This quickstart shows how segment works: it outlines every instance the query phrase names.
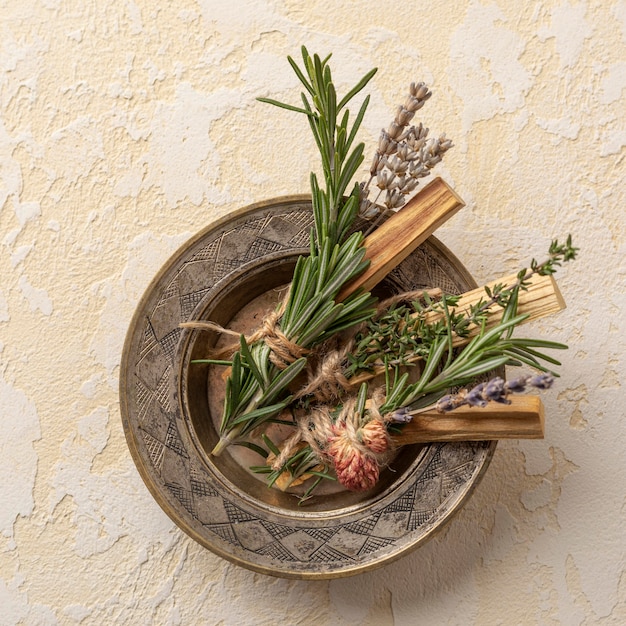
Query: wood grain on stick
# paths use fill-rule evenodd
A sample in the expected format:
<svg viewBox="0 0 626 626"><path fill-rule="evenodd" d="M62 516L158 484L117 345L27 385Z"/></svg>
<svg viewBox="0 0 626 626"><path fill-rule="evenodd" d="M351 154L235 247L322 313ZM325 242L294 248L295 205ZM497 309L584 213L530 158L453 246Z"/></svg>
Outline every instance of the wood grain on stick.
<svg viewBox="0 0 626 626"><path fill-rule="evenodd" d="M464 441L480 441L506 439L542 439L544 435L545 417L543 404L539 396L516 396L510 398L511 404L505 405L492 402L485 407L461 407L448 413L439 413L435 410L415 415L410 423L403 426L401 433L391 438L395 445L404 445L416 443Z"/></svg>
<svg viewBox="0 0 626 626"><path fill-rule="evenodd" d="M338 296L337 301L343 300L360 288L369 291L375 286L393 269L406 258L439 227L466 204L440 177L432 181L365 239L364 245L366 249L365 258L371 262L365 272L345 286Z"/></svg>

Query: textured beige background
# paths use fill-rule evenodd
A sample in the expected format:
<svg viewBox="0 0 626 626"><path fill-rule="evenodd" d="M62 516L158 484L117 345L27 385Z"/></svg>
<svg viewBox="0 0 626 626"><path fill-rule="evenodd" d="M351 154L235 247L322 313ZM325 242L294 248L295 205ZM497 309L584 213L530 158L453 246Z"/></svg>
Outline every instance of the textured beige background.
<svg viewBox="0 0 626 626"><path fill-rule="evenodd" d="M626 624L624 419L626 230L624 178L626 145L626 0L609 0L373 2L270 0L3 0L0 9L0 624L536 624ZM436 132L446 131L456 143L439 172L469 204L438 233L479 281L498 277L543 254L551 238L573 233L581 258L559 275L568 310L534 325L531 332L571 344L561 381L547 396L548 423L545 441L502 443L476 495L439 538L384 570L333 582L294 582L263 577L231 565L199 547L174 526L149 496L130 458L119 419L117 384L123 339L138 299L169 254L213 219L249 202L307 190L309 169L318 162L304 120L254 101L259 94L297 101L298 87L284 59L303 43L323 54L334 51L337 83L346 86L371 67L379 66L362 135L370 151L410 81L424 79L435 91L421 118Z"/></svg>

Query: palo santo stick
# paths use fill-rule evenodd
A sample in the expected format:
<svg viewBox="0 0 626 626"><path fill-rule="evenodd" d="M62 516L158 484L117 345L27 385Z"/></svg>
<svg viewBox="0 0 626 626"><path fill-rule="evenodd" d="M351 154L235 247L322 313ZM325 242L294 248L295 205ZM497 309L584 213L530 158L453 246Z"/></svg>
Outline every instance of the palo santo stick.
<svg viewBox="0 0 626 626"><path fill-rule="evenodd" d="M466 204L441 178L436 178L426 186L403 207L368 236L363 243L366 249L365 258L371 262L365 272L345 286L336 299L340 302L360 288L369 291L376 285L393 269L407 257L439 227Z"/></svg>
<svg viewBox="0 0 626 626"><path fill-rule="evenodd" d="M553 276L542 276L535 274L528 280L528 289L519 291L518 314L525 314L529 316L524 322L531 321L563 310L566 306L557 284ZM460 297L458 305L449 309L451 313L469 310L470 305L476 304L480 299L486 297L484 286L465 293ZM384 372L383 366L374 369L374 371L358 375L349 381L351 386L356 386ZM487 320L486 327L490 328L500 323L504 309L494 306ZM452 343L456 347L466 343L479 332L480 327L476 326L470 329L469 337L465 338L455 336ZM517 275L513 274L487 284L492 289L496 284L513 285L517 280ZM426 317L427 322L434 322L443 315L437 312L431 312ZM408 361L418 361L417 357Z"/></svg>
<svg viewBox="0 0 626 626"><path fill-rule="evenodd" d="M555 279L552 275L543 276L535 274L528 280L527 289L519 291L519 297L517 313L529 315L527 322L564 310L566 305ZM451 313L457 312L468 311L471 305L475 305L481 298L485 300L486 294L484 286L462 294L457 305L450 308ZM504 309L495 306L487 319L486 327L490 328L500 323ZM517 281L517 274L513 274L491 282L486 285L492 290L498 284L506 286L514 285ZM470 338L478 332L479 328L475 327L470 334ZM442 316L436 313L431 313L433 320Z"/></svg>
<svg viewBox="0 0 626 626"><path fill-rule="evenodd" d="M412 421L402 427L402 432L391 437L395 445L404 445L416 443L466 441L480 441L504 439L540 439L544 438L545 417L543 404L539 396L511 396L511 405L490 403L485 407L461 407L447 413L439 413L434 410L414 415Z"/></svg>

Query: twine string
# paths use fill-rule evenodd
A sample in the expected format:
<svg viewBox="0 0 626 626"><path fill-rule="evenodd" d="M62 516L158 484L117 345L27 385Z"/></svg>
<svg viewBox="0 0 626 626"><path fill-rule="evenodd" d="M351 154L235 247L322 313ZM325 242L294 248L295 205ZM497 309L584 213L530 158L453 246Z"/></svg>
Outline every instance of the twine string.
<svg viewBox="0 0 626 626"><path fill-rule="evenodd" d="M298 359L309 354L310 350L301 346L287 337L280 329L279 321L284 312L289 296L288 292L277 309L265 316L259 328L249 335L228 329L215 322L204 320L194 320L181 323L179 327L198 330L209 330L224 335L239 337L243 336L246 343L250 345L263 340L270 349L270 360L278 369L282 370ZM228 345L210 350L208 358L217 360L230 356L240 348L240 341Z"/></svg>

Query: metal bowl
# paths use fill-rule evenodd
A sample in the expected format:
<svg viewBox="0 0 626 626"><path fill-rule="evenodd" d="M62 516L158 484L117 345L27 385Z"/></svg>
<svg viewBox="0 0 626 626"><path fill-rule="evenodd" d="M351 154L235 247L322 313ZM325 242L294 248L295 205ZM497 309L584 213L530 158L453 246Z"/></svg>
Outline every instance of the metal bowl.
<svg viewBox="0 0 626 626"><path fill-rule="evenodd" d="M374 568L396 559L433 536L465 502L490 462L496 442L467 442L405 447L392 459L374 490L359 494L332 488L301 505L295 495L270 488L247 470L248 459L232 447L216 459L208 454L218 440L216 425L219 418L219 386L208 367L190 363L204 356L216 340L215 333L182 330L179 323L195 319L210 319L226 327L246 309L253 310L259 299L290 280L297 255L306 253L312 220L310 198L295 195L248 206L214 223L183 246L159 272L139 304L127 335L122 364L120 391L122 419L131 454L146 485L165 512L196 541L221 556L250 569L277 576L306 579L342 577ZM448 293L460 293L476 286L472 278L450 251L432 236L388 276L383 289L397 291L438 286Z"/></svg>

